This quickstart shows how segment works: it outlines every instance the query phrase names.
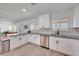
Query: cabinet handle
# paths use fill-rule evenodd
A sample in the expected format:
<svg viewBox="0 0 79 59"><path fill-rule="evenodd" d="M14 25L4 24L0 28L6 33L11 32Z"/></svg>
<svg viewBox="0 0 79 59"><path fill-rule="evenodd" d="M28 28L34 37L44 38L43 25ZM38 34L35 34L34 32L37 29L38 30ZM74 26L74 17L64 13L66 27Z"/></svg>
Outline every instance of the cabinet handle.
<svg viewBox="0 0 79 59"><path fill-rule="evenodd" d="M36 40L36 35L35 38Z"/></svg>
<svg viewBox="0 0 79 59"><path fill-rule="evenodd" d="M56 43L58 44L59 42L57 39Z"/></svg>
<svg viewBox="0 0 79 59"><path fill-rule="evenodd" d="M21 38L20 36L19 40L23 39Z"/></svg>

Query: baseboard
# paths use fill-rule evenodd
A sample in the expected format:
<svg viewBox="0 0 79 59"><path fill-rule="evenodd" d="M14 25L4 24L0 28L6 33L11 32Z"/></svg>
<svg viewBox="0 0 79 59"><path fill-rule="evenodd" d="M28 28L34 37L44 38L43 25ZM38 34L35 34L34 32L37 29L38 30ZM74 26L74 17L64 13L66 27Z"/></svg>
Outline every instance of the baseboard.
<svg viewBox="0 0 79 59"><path fill-rule="evenodd" d="M48 48L43 46L39 46L44 48L46 49L50 49Z"/></svg>
<svg viewBox="0 0 79 59"><path fill-rule="evenodd" d="M54 51L66 56L71 56L66 54L65 54L58 51L47 48L39 45L31 42L28 42L15 48L9 51L11 51L17 49L23 46L28 44L32 44L43 48L48 49L52 51Z"/></svg>
<svg viewBox="0 0 79 59"><path fill-rule="evenodd" d="M29 42L26 43L21 45L15 48L14 48L11 50L9 51L15 50L25 45L29 44Z"/></svg>
<svg viewBox="0 0 79 59"><path fill-rule="evenodd" d="M57 52L65 56L70 56L67 54L65 54L55 50L49 49L49 50Z"/></svg>
<svg viewBox="0 0 79 59"><path fill-rule="evenodd" d="M41 46L40 45L30 42L29 43L37 46Z"/></svg>

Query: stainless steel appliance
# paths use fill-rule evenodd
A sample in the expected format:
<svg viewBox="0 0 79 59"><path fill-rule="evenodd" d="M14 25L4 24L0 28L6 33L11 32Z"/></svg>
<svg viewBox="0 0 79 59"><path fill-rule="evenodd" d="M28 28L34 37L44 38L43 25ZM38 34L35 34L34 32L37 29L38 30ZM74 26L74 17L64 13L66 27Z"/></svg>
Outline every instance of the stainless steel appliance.
<svg viewBox="0 0 79 59"><path fill-rule="evenodd" d="M10 51L10 40L3 40L5 41L1 41L1 53L4 53Z"/></svg>
<svg viewBox="0 0 79 59"><path fill-rule="evenodd" d="M40 44L41 42L41 47L48 48L49 48L49 36L47 35L41 35Z"/></svg>

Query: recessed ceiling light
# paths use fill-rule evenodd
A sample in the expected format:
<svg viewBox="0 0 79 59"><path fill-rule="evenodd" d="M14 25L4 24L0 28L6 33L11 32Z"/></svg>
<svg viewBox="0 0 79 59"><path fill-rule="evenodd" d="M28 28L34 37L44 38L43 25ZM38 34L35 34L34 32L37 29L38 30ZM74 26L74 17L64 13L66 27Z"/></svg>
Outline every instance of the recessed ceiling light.
<svg viewBox="0 0 79 59"><path fill-rule="evenodd" d="M26 9L22 9L23 12L26 12Z"/></svg>

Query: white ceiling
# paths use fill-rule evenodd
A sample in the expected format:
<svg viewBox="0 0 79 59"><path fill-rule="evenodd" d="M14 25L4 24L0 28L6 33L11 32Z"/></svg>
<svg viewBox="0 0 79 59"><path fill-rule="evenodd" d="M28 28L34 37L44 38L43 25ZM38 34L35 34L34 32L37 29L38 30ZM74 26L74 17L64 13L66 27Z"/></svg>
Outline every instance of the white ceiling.
<svg viewBox="0 0 79 59"><path fill-rule="evenodd" d="M56 12L64 10L69 9L75 6L76 5L78 4L72 3L39 3L35 5L31 5L30 3L0 3L0 18L11 21L15 22L18 21L26 19L26 20L37 16L41 14L46 13L50 11L53 13ZM21 10L24 8L26 9L26 12L25 13Z"/></svg>

